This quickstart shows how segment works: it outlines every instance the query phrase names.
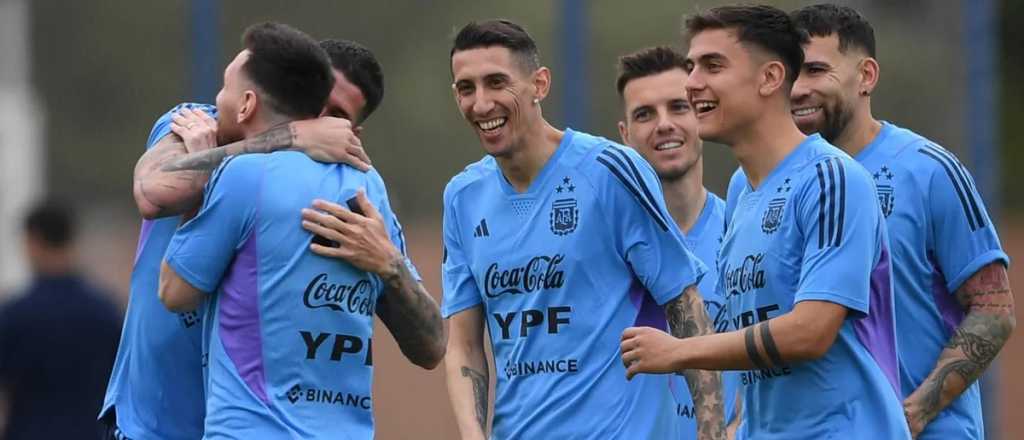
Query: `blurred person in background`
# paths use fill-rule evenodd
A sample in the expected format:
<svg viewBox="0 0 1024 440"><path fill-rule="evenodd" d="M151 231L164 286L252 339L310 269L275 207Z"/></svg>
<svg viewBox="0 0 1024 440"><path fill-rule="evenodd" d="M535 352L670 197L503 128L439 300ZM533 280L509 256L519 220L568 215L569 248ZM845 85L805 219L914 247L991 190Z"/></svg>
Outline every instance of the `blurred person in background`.
<svg viewBox="0 0 1024 440"><path fill-rule="evenodd" d="M619 61L619 75L616 86L624 108L624 120L618 123L619 132L624 144L636 149L657 173L669 212L684 235L685 242L699 259L708 267L708 272L697 285L715 331L724 332L730 329L725 300L717 290L718 280L717 258L725 227L725 201L704 187L703 143L697 132L697 120L688 100L684 86L687 76L685 56L671 48L662 46L644 49L621 57ZM677 414L684 422L684 439L696 438L697 415L688 385L683 376L672 376L670 380L673 395L677 402ZM722 372L725 416L727 421L736 420L734 409L740 377L738 372ZM657 327L667 331L663 322ZM736 427L729 423L730 431Z"/></svg>
<svg viewBox="0 0 1024 440"><path fill-rule="evenodd" d="M98 439L101 433L93 415L102 401L105 380L110 371L117 347L121 315L111 299L113 294L98 289L85 280L78 270L75 249L76 228L74 214L65 204L45 202L31 209L24 221L24 248L34 278L25 292L0 310L0 385L4 389L9 405L2 439Z"/></svg>
<svg viewBox="0 0 1024 440"><path fill-rule="evenodd" d="M874 119L870 99L879 79L879 65L875 58L876 43L872 26L860 13L850 7L824 4L801 8L792 14L796 24L810 34L802 70L792 92L792 114L803 133L820 133L825 139L847 152L871 172L876 184L878 200L887 223L891 248L900 379L906 417L912 434L920 439L985 439L981 397L978 380L1003 347L1015 327L1014 302L1007 274L1009 261L969 171L952 153L926 138L889 122Z"/></svg>

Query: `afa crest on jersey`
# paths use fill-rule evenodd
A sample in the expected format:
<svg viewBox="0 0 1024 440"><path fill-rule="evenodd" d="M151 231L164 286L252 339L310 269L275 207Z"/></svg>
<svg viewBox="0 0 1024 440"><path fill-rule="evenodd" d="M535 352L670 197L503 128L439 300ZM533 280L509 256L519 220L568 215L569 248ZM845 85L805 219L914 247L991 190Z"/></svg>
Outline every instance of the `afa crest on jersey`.
<svg viewBox="0 0 1024 440"><path fill-rule="evenodd" d="M766 234L771 234L778 230L782 220L786 199L784 198L775 198L770 201L768 207L763 216L762 221L762 231Z"/></svg>
<svg viewBox="0 0 1024 440"><path fill-rule="evenodd" d="M883 214L887 219L893 211L894 207L894 189L892 185L892 180L894 175L888 166L883 165L881 169L873 174L876 184L878 200Z"/></svg>
<svg viewBox="0 0 1024 440"><path fill-rule="evenodd" d="M578 223L579 216L579 212L576 199L572 198L554 200L550 214L550 227L553 234L561 236L567 235L575 231Z"/></svg>

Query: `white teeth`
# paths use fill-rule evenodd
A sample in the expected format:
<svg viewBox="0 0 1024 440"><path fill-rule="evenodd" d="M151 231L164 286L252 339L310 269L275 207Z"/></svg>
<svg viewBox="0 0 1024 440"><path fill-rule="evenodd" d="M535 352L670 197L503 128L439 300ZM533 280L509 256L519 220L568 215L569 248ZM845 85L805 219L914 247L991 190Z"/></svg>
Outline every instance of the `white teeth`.
<svg viewBox="0 0 1024 440"><path fill-rule="evenodd" d="M668 141L670 142L665 142L657 145L655 148L656 151L661 151L673 149L682 146L682 143L675 141Z"/></svg>
<svg viewBox="0 0 1024 440"><path fill-rule="evenodd" d="M712 110L718 106L714 103L705 101L696 103L695 107L698 112L703 112Z"/></svg>
<svg viewBox="0 0 1024 440"><path fill-rule="evenodd" d="M806 108L796 109L792 111L793 115L800 117L810 115L819 111L822 107L812 107Z"/></svg>
<svg viewBox="0 0 1024 440"><path fill-rule="evenodd" d="M477 122L478 126L483 130L487 131L495 129L505 124L507 118L501 117L503 118L498 118L486 121Z"/></svg>

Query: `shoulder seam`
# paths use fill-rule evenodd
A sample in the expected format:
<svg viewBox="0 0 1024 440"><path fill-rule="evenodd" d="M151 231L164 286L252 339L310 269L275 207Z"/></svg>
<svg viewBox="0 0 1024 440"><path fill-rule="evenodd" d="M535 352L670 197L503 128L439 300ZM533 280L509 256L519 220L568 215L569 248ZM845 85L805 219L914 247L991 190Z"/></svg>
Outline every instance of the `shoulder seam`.
<svg viewBox="0 0 1024 440"><path fill-rule="evenodd" d="M625 153L609 145L601 151L596 160L607 168L628 191L632 193L636 200L651 216L663 231L669 230L667 221L659 210L653 196L633 162Z"/></svg>
<svg viewBox="0 0 1024 440"><path fill-rule="evenodd" d="M930 158L939 164L949 179L959 199L972 232L985 227L985 220L979 207L980 203L976 198L976 189L968 173L960 161L949 152L931 143L927 143L918 148L919 152Z"/></svg>

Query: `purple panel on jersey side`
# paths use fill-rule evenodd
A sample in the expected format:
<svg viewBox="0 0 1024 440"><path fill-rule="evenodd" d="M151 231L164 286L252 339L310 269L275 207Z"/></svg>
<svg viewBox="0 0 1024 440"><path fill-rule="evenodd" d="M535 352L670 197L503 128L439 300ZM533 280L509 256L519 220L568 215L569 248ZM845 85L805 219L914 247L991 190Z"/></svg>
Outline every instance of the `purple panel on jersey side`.
<svg viewBox="0 0 1024 440"><path fill-rule="evenodd" d="M265 389L265 376L262 352L262 342L260 324L258 280L258 260L257 235L254 229L237 254L222 284L219 312L219 334L224 350L234 365L238 374L253 393L265 403L269 403Z"/></svg>
<svg viewBox="0 0 1024 440"><path fill-rule="evenodd" d="M155 221L151 220L146 220L144 219L142 223L141 229L137 246L137 250L135 256L135 263L137 264L138 259L145 244L149 237L153 227Z"/></svg>
<svg viewBox="0 0 1024 440"><path fill-rule="evenodd" d="M656 328L665 331L667 330L667 324L662 307L658 305L643 285L635 278L629 290L629 299L638 310L637 317L635 323L636 326L643 326Z"/></svg>
<svg viewBox="0 0 1024 440"><path fill-rule="evenodd" d="M854 321L854 330L859 340L866 348L879 366L898 396L901 396L899 381L895 336L890 260L888 246L883 243L880 257L871 273L870 282L870 303L868 317Z"/></svg>
<svg viewBox="0 0 1024 440"><path fill-rule="evenodd" d="M946 331L947 337L951 336L957 327L958 328L965 316L964 310L955 299L954 295L950 294L946 286L947 284L945 277L936 261L929 254L929 262L933 268L932 293L934 301L943 321Z"/></svg>

